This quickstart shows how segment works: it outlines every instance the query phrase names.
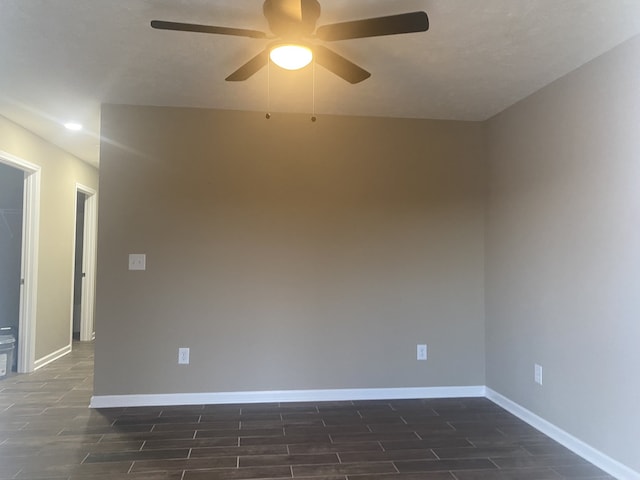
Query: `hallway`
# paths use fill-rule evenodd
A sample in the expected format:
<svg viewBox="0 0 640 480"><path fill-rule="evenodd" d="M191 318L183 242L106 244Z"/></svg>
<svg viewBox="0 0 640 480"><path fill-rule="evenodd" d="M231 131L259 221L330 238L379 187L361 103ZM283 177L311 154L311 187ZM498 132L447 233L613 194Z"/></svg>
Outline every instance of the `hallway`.
<svg viewBox="0 0 640 480"><path fill-rule="evenodd" d="M608 479L612 478L484 398L314 403L161 407L97 410L88 409L93 383L93 344L74 342L73 353L29 375L14 375L0 382L0 480L78 480L83 479L163 480L285 479L332 480L457 480L510 479L534 480L569 479Z"/></svg>

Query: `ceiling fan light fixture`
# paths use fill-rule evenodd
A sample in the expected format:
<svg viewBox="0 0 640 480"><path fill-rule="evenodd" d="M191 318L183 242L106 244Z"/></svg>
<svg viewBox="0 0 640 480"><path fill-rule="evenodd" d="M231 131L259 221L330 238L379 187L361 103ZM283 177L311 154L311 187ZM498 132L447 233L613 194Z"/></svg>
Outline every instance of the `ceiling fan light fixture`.
<svg viewBox="0 0 640 480"><path fill-rule="evenodd" d="M232 82L245 81L272 62L284 69L297 70L304 68L313 61L351 84L357 84L371 77L370 73L317 41L326 42L423 32L429 29L429 20L425 11L418 11L350 21L316 26L317 21L320 17L321 7L318 0L264 0L263 13L268 23L271 34L261 31L232 27L196 24L157 20L151 20L151 27L155 29L236 36L263 39L277 39L224 79Z"/></svg>
<svg viewBox="0 0 640 480"><path fill-rule="evenodd" d="M295 44L281 44L272 48L270 52L270 57L273 62L280 67L289 70L298 70L303 68L310 64L313 59L313 53L311 49L303 45Z"/></svg>

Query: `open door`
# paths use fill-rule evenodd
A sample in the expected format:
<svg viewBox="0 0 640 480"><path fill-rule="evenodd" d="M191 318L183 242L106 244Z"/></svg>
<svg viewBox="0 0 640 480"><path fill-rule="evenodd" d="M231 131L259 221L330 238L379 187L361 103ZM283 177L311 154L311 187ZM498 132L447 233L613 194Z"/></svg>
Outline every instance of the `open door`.
<svg viewBox="0 0 640 480"><path fill-rule="evenodd" d="M77 278L74 273L74 290L79 296L79 323L80 341L91 341L95 336L94 320L95 302L96 252L97 224L97 200L96 191L78 183L76 187L77 196L83 198L83 211L82 218L77 220L77 228L81 222L82 233L78 232L77 238L81 236L81 271ZM76 239L76 250L80 247ZM78 208L81 203L77 203Z"/></svg>
<svg viewBox="0 0 640 480"><path fill-rule="evenodd" d="M10 154L0 151L0 162L24 171L22 239L19 312L18 343L18 360L17 370L21 373L26 373L34 371L35 355L35 324L37 300L38 252L40 201L40 167Z"/></svg>
<svg viewBox="0 0 640 480"><path fill-rule="evenodd" d="M0 162L0 336L8 335L18 339L21 278L23 201L24 172L12 166ZM16 370L16 356L19 345L15 345L14 355L0 355L0 375L4 374L4 366L8 372Z"/></svg>

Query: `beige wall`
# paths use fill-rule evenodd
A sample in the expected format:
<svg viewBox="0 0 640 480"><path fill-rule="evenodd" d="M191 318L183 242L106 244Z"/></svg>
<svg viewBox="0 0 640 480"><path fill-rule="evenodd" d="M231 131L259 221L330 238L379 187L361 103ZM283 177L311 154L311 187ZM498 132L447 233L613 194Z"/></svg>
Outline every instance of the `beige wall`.
<svg viewBox="0 0 640 480"><path fill-rule="evenodd" d="M639 471L638 445L640 392L640 347L640 111L640 38L635 38L525 100L489 122L490 167L486 270L487 336L487 385L603 452ZM534 361L544 367L544 387L536 386L533 381Z"/></svg>
<svg viewBox="0 0 640 480"><path fill-rule="evenodd" d="M306 115L276 115L268 122L263 114L203 110L105 105L103 109L103 130L97 296L96 395L273 390L484 385L484 147L482 125L467 123L340 117L322 117L314 125ZM127 271L128 253L147 253L147 271ZM177 347L191 347L191 365L177 366ZM429 362L416 362L416 343L429 343Z"/></svg>
<svg viewBox="0 0 640 480"><path fill-rule="evenodd" d="M70 344L71 314L71 288L73 264L73 246L75 222L76 182L97 189L97 173L96 169L4 118L0 116L0 150L41 167L41 189L38 288L38 294L36 324L36 344L35 357L36 361Z"/></svg>

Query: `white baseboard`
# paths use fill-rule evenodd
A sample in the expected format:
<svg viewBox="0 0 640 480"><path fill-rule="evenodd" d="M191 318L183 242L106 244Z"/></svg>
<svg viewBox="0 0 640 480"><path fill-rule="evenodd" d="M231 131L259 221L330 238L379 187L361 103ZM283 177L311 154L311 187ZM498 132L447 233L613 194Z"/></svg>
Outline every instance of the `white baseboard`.
<svg viewBox="0 0 640 480"><path fill-rule="evenodd" d="M39 359L34 362L34 371L39 369L70 353L72 350L71 344L66 346Z"/></svg>
<svg viewBox="0 0 640 480"><path fill-rule="evenodd" d="M640 480L640 473L633 470L580 440L563 430L540 417L504 396L486 387L486 397L498 405L572 451L578 455L616 478L623 480Z"/></svg>
<svg viewBox="0 0 640 480"><path fill-rule="evenodd" d="M396 388L364 389L301 390L276 391L228 392L145 395L118 395L92 396L90 408L104 408L146 406L160 406L249 403L296 402L310 402L331 401L436 398L477 397L485 397L485 386L467 386L463 387Z"/></svg>
<svg viewBox="0 0 640 480"><path fill-rule="evenodd" d="M614 477L623 480L640 480L640 474L592 447L502 395L485 386L468 386L462 387L394 388L366 389L301 390L273 391L225 392L174 394L100 395L92 397L90 407L97 408L218 404L234 404L286 402L311 402L334 401L438 398L485 397L495 403Z"/></svg>

